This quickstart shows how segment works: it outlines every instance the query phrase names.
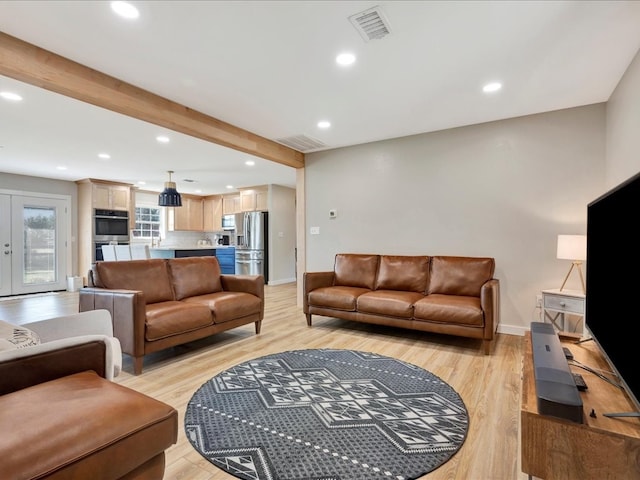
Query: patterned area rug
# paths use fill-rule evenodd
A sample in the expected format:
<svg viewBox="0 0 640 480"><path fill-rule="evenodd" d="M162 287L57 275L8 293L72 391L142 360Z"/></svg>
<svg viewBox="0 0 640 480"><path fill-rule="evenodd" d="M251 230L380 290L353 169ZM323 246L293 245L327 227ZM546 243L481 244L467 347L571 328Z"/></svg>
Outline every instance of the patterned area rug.
<svg viewBox="0 0 640 480"><path fill-rule="evenodd" d="M455 390L436 376L416 366L389 357L357 351L321 349L289 351L257 358L223 371L199 388L189 402L185 416L186 435L193 446L209 461L237 478L256 480L294 480L415 479L433 470L448 460L464 442L468 428L468 416L465 405Z"/></svg>

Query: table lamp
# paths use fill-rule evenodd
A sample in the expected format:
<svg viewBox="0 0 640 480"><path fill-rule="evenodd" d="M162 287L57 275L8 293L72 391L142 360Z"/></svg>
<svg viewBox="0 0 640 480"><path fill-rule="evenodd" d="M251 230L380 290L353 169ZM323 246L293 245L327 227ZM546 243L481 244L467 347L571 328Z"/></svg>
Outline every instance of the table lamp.
<svg viewBox="0 0 640 480"><path fill-rule="evenodd" d="M557 258L560 259L572 260L572 264L559 290L562 291L574 267L579 271L583 294L586 292L584 280L581 268L582 261L586 259L586 235L558 235L557 246Z"/></svg>

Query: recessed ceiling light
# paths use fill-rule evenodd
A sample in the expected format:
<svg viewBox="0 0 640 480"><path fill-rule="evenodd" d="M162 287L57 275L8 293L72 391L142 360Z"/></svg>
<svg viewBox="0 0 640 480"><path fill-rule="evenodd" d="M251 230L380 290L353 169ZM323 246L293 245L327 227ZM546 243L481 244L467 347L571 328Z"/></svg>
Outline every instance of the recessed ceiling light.
<svg viewBox="0 0 640 480"><path fill-rule="evenodd" d="M331 125L332 124L328 121L319 121L317 124L318 128L325 129L329 128Z"/></svg>
<svg viewBox="0 0 640 480"><path fill-rule="evenodd" d="M355 55L351 53L341 53L336 57L336 61L339 65L346 66L350 65L354 63L356 59Z"/></svg>
<svg viewBox="0 0 640 480"><path fill-rule="evenodd" d="M111 7L114 12L120 16L126 19L135 19L139 17L139 12L137 8L130 3L123 1L111 1Z"/></svg>
<svg viewBox="0 0 640 480"><path fill-rule="evenodd" d="M231 185L227 185L226 188L228 189L232 189L235 188Z"/></svg>
<svg viewBox="0 0 640 480"><path fill-rule="evenodd" d="M253 160L249 160L245 162L245 165L250 166L256 165L255 164L255 162Z"/></svg>
<svg viewBox="0 0 640 480"><path fill-rule="evenodd" d="M490 93L498 91L502 88L502 84L498 82L487 83L483 88L483 92L488 93Z"/></svg>
<svg viewBox="0 0 640 480"><path fill-rule="evenodd" d="M109 154L105 153L99 153L98 156L99 158L104 159L109 159L111 158Z"/></svg>
<svg viewBox="0 0 640 480"><path fill-rule="evenodd" d="M156 137L156 140L161 143L167 143L170 141L169 137L160 135Z"/></svg>
<svg viewBox="0 0 640 480"><path fill-rule="evenodd" d="M198 189L197 190L196 188L195 193L202 193L202 190Z"/></svg>
<svg viewBox="0 0 640 480"><path fill-rule="evenodd" d="M14 101L21 101L22 97L16 93L5 91L2 92L0 92L0 97L1 97L7 100Z"/></svg>
<svg viewBox="0 0 640 480"><path fill-rule="evenodd" d="M68 167L66 166L64 166L60 165L62 166L57 166L56 169L59 170L67 170Z"/></svg>
<svg viewBox="0 0 640 480"><path fill-rule="evenodd" d="M146 185L146 182L141 180L142 181L138 181L137 184L142 185Z"/></svg>

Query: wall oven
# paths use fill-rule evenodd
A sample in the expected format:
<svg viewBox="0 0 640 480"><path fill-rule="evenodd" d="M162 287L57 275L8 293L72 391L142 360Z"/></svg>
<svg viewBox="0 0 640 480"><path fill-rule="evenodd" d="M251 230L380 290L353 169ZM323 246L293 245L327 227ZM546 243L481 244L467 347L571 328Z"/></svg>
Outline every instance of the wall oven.
<svg viewBox="0 0 640 480"><path fill-rule="evenodd" d="M95 209L93 221L93 237L94 242L110 242L125 243L129 242L129 212L125 210L111 210Z"/></svg>

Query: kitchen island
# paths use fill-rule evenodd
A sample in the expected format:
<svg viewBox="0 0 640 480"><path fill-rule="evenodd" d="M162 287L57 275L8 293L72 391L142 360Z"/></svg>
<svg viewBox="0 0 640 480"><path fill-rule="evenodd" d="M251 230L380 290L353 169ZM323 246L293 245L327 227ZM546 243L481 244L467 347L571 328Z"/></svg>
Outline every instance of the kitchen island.
<svg viewBox="0 0 640 480"><path fill-rule="evenodd" d="M216 246L179 247L165 246L167 247L154 247L150 249L150 254L151 258L180 258L198 256L216 256L219 262L222 274L235 274L235 246L225 246L220 245Z"/></svg>

